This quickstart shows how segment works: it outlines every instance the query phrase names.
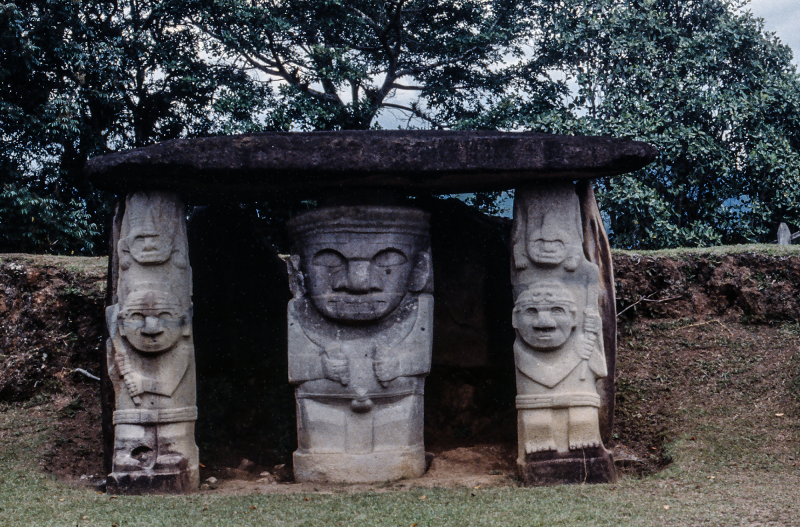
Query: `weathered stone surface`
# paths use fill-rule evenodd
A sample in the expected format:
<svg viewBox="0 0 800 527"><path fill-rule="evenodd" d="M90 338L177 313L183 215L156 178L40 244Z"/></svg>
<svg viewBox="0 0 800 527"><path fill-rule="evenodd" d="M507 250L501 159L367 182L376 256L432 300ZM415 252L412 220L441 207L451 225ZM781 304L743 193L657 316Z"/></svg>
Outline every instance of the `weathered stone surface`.
<svg viewBox="0 0 800 527"><path fill-rule="evenodd" d="M602 401L596 386L597 380L608 376L600 308L600 277L598 265L586 259L580 200L572 183L550 183L516 190L512 236L512 283L515 299L512 322L517 334L514 350L517 378L518 441L519 445L518 465L525 484L547 484L557 481L561 470L563 481L578 481L575 467L581 466L587 481L614 480L613 460L603 446L600 430L599 411Z"/></svg>
<svg viewBox="0 0 800 527"><path fill-rule="evenodd" d="M108 478L108 490L116 493L183 492L199 486L199 459L194 437L194 426L197 418L194 353L192 338L191 270L188 259L183 205L176 195L164 192L138 192L127 196L116 249L117 277L114 294L115 303L106 309L109 338L107 342L107 365L115 396L115 409L113 413L114 437L112 471Z"/></svg>
<svg viewBox="0 0 800 527"><path fill-rule="evenodd" d="M592 181L581 181L575 186L579 196L583 229L583 242L584 254L590 262L598 266L599 274L599 288L598 309L602 322L603 348L605 353L608 375L598 380L596 386L601 399L600 410L600 431L604 444L610 444L613 429L616 387L615 382L617 341L616 340L617 330L615 284L610 245L594 195Z"/></svg>
<svg viewBox="0 0 800 527"><path fill-rule="evenodd" d="M340 206L323 208L298 216L288 223L296 247L288 262L293 297L288 306L289 381L297 386L298 449L294 455L295 478L300 481L329 481L368 482L420 476L426 468L423 441L423 404L424 378L430 370L433 313L431 257L427 215L420 210L395 206Z"/></svg>
<svg viewBox="0 0 800 527"><path fill-rule="evenodd" d="M559 136L543 134L478 131L341 131L337 132L271 133L192 139L178 139L134 150L96 157L87 163L87 176L100 188L123 191L133 188L169 188L194 197L236 196L246 200L255 200L277 190L310 192L316 190L348 187L417 190L445 193L512 188L531 181L548 178L582 179L616 175L641 168L654 158L657 150L645 143L610 138Z"/></svg>

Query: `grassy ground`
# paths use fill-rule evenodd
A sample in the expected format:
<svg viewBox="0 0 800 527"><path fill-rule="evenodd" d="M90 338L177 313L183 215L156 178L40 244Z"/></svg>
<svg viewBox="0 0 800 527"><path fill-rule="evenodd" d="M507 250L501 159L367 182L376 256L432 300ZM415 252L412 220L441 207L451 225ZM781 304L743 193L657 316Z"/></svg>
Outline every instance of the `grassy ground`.
<svg viewBox="0 0 800 527"><path fill-rule="evenodd" d="M800 254L800 245L755 244L720 246L701 248L683 248L652 250L641 250L633 251L617 249L612 249L612 254L630 256L635 255L659 257L679 257L693 255L723 255L755 252L756 253L777 256L794 256Z"/></svg>
<svg viewBox="0 0 800 527"><path fill-rule="evenodd" d="M220 495L212 491L185 496L115 497L60 482L42 471L42 459L60 417L53 400L43 395L25 403L6 403L0 407L0 526L62 526L259 525L324 526L351 525L444 526L463 525L532 526L775 525L800 525L800 420L797 400L800 360L796 351L800 330L795 322L770 327L661 320L623 327L620 333L620 393L623 400L619 427L629 426L631 419L666 421L666 456L672 460L665 470L643 477L624 474L615 485L582 485L547 488L496 487L492 488L415 488L412 483L377 486L373 491L357 493L343 485L325 493Z"/></svg>

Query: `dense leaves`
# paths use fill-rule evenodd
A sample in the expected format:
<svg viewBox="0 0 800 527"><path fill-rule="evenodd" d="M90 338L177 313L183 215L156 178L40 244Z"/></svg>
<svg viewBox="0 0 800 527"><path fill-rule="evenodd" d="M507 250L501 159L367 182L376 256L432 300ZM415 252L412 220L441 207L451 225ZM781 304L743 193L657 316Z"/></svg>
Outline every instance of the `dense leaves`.
<svg viewBox="0 0 800 527"><path fill-rule="evenodd" d="M90 156L176 137L230 133L263 129L256 116L266 108L270 98L269 90L251 79L243 70L208 58L198 31L180 23L164 3L138 0L90 2L83 0L33 0L0 5L0 138L0 183L13 183L16 189L28 189L13 199L57 200L65 210L78 203L86 213L63 226L48 225L54 217L33 216L44 230L65 229L71 234L59 245L34 245L39 251L96 250L104 247L105 234L91 225L106 225L110 199L80 180L84 164ZM4 216L2 226L8 244L31 249L26 239L12 237L16 229L8 224L10 216Z"/></svg>
<svg viewBox="0 0 800 527"><path fill-rule="evenodd" d="M660 148L658 162L634 174L600 182L598 195L616 246L646 248L770 240L781 220L800 230L800 83L788 50L739 4L724 0L296 0L31 0L0 4L0 181L7 192L23 192L5 205L44 198L57 200L65 211L80 206L87 214L70 222L89 244L66 243L69 250L92 251L103 247L103 227L109 199L79 180L87 157L167 139L266 130L327 130L389 127L523 130L617 136L649 141ZM506 196L483 194L472 198L473 205L492 212Z"/></svg>
<svg viewBox="0 0 800 527"><path fill-rule="evenodd" d="M615 246L649 248L683 246L700 246L771 240L781 220L800 226L800 85L789 50L772 35L764 34L761 22L724 0L564 0L540 12L548 30L538 60L563 71L575 85L572 98L566 102L569 120L560 115L531 115L525 125L538 129L627 137L647 141L660 147L658 162L630 176L603 181L600 194L601 208L608 215Z"/></svg>
<svg viewBox="0 0 800 527"><path fill-rule="evenodd" d="M380 112L394 111L400 126L412 125L447 129L463 119L477 119L502 102L522 81L514 64L524 56L535 28L529 15L531 2L504 0L293 0L193 0L187 4L187 20L213 39L217 53L279 83L281 113L287 127L306 129L364 129L373 127ZM530 98L541 99L546 105L551 94L542 86L527 86Z"/></svg>

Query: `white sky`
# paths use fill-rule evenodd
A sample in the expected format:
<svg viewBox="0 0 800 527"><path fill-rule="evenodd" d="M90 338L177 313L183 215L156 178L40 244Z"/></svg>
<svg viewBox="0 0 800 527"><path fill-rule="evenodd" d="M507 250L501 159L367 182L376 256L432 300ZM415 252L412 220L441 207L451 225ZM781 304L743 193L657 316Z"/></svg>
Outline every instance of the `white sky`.
<svg viewBox="0 0 800 527"><path fill-rule="evenodd" d="M789 45L792 49L794 57L793 63L800 66L800 0L753 0L745 9L749 9L755 16L764 19L765 31L774 32L783 43Z"/></svg>

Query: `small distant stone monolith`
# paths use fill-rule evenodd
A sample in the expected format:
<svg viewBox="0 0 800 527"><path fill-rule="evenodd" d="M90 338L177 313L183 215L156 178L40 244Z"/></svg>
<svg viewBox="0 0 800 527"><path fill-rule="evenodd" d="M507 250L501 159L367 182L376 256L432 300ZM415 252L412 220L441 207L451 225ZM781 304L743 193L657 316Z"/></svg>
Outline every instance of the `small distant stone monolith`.
<svg viewBox="0 0 800 527"><path fill-rule="evenodd" d="M428 215L417 209L395 206L339 206L323 208L298 216L288 223L295 249L288 262L293 293L288 309L289 381L296 385L298 449L294 454L294 472L297 481L375 482L422 476L426 467L423 440L423 403L424 379L430 370L433 321L432 278Z"/></svg>
<svg viewBox="0 0 800 527"><path fill-rule="evenodd" d="M792 235L790 230L786 223L780 223L778 231L778 238L777 243L780 245L790 245L792 241Z"/></svg>

